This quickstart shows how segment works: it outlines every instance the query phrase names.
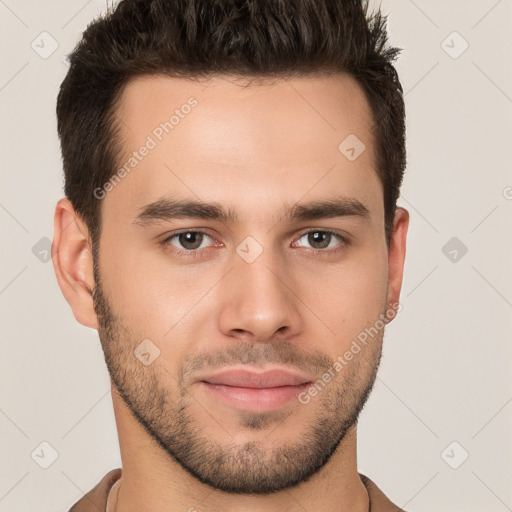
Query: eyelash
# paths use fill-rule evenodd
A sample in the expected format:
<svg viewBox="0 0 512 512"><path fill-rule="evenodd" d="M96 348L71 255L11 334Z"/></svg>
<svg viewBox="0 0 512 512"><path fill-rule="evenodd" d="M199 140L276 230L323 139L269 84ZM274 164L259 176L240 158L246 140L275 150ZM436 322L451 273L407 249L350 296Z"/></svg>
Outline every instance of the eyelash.
<svg viewBox="0 0 512 512"><path fill-rule="evenodd" d="M167 251L179 256L191 257L195 258L200 256L207 248L191 250L182 250L176 249L170 244L170 240L184 233L194 233L203 234L213 239L215 239L206 232L198 230L184 230L170 235L160 242L160 245ZM330 255L339 253L349 246L350 242L347 238L336 232L331 230L313 229L302 233L297 239L298 240L311 233L323 233L332 235L340 239L341 244L333 249L308 249L308 252L313 252L316 256L320 257L326 254Z"/></svg>

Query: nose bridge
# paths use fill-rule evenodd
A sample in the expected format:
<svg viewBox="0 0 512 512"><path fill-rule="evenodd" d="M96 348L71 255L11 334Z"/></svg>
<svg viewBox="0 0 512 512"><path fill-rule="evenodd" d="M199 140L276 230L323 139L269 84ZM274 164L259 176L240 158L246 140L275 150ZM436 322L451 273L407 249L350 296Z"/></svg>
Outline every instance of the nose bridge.
<svg viewBox="0 0 512 512"><path fill-rule="evenodd" d="M289 278L284 261L269 248L264 248L254 240L249 237L237 247L236 252L233 256L233 268L229 274L229 282L222 300L222 310L220 314L220 328L227 335L239 334L243 331L245 335L258 340L267 341L278 333L290 335L300 329L301 320L289 284Z"/></svg>

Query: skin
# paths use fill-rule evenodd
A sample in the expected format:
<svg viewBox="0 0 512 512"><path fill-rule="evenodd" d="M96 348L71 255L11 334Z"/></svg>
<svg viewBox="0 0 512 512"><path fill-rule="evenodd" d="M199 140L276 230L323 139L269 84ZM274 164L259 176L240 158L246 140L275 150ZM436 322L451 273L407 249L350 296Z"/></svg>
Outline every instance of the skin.
<svg viewBox="0 0 512 512"><path fill-rule="evenodd" d="M375 169L370 108L362 90L350 75L286 79L243 88L233 78L219 77L198 82L166 77L142 77L128 83L118 107L124 153L118 161L121 166L156 127L192 96L198 103L154 149L101 200L103 226L95 269L89 230L65 197L56 205L53 262L58 282L78 322L98 330L112 382L112 396L120 445L123 470L117 504L117 511L164 510L239 511L368 510L368 494L357 473L356 438L357 417L373 385L382 350L383 328L307 405L293 399L278 410L260 414L241 411L214 398L195 380L200 371L241 364L261 369L274 365L301 370L318 378L350 347L353 340L399 302L409 218L407 210L398 207L389 249L385 242L383 191ZM215 202L238 213L236 224L208 219L177 218L139 226L135 220L142 207L164 197ZM356 199L369 210L367 219L355 215L295 222L279 220L286 207L340 196ZM348 134L356 134L367 149L354 161L349 161L337 148ZM264 250L254 262L248 264L235 250L250 235ZM176 236L164 247L158 243L187 228L207 233L196 250ZM149 339L161 354L147 367L133 353L143 339ZM334 235L323 246L306 234L313 228L345 235L348 245ZM195 258L171 250L195 252Z"/></svg>

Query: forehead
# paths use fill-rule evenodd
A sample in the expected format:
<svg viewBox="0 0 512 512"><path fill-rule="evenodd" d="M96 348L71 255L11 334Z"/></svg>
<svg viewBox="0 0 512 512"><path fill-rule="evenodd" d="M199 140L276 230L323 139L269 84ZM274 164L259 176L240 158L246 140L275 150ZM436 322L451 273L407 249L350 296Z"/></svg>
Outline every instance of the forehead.
<svg viewBox="0 0 512 512"><path fill-rule="evenodd" d="M275 80L247 86L243 79L221 76L200 81L159 76L147 76L133 80L125 87L117 109L122 150L117 165L126 169L122 180L109 195L109 202L123 203L123 208L137 209L150 202L167 195L223 202L229 198L246 199L246 204L268 205L284 196L292 202L307 194L320 197L333 189L357 195L363 201L376 190L380 192L380 183L375 172L370 108L363 91L350 75L334 75ZM346 139L358 151L365 149L357 159L351 160L344 152Z"/></svg>

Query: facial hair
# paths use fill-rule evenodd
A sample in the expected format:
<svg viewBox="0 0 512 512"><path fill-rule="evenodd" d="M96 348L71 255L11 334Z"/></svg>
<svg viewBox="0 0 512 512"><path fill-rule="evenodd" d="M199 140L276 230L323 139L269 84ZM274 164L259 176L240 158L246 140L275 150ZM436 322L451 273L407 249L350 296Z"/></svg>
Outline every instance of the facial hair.
<svg viewBox="0 0 512 512"><path fill-rule="evenodd" d="M218 443L194 416L194 409L199 405L189 390L190 376L201 368L211 369L236 364L287 364L309 371L320 377L334 362L322 352L304 352L288 341L252 344L242 341L226 349L205 353L187 355L180 364L178 372L174 375L158 359L149 366L145 366L134 356L134 349L142 340L136 333L137 319L120 318L103 292L96 257L94 273L96 286L93 293L94 305L99 327L98 331L111 380L130 411L146 432L173 460L202 483L227 493L264 495L290 488L309 479L326 465L350 428L354 426L372 390L380 363L383 332L350 361L329 384L312 399L318 413L302 426L300 436L271 449L250 438L250 433L267 429L271 436L288 417L282 411L254 414L246 413L240 416L239 428L246 432L249 439L243 443Z"/></svg>

